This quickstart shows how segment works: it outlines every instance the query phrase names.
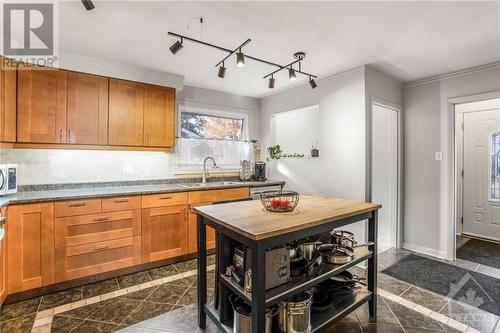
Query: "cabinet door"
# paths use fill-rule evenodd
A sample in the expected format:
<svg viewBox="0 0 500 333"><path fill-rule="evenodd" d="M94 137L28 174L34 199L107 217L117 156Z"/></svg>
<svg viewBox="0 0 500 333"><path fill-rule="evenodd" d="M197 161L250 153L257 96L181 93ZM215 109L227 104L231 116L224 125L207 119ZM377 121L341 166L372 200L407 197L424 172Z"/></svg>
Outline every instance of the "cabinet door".
<svg viewBox="0 0 500 333"><path fill-rule="evenodd" d="M187 208L184 204L179 206L175 206L151 208L143 209L142 216L142 247L143 263L184 255L188 253L188 235Z"/></svg>
<svg viewBox="0 0 500 333"><path fill-rule="evenodd" d="M145 146L154 147L173 147L175 138L175 89L155 86L146 86L145 89L144 112L144 136Z"/></svg>
<svg viewBox="0 0 500 333"><path fill-rule="evenodd" d="M67 143L76 144L107 144L108 116L108 78L86 74L69 72L68 75L67 116Z"/></svg>
<svg viewBox="0 0 500 333"><path fill-rule="evenodd" d="M144 106L144 84L114 79L110 79L109 86L109 145L137 146L143 146L143 128Z"/></svg>
<svg viewBox="0 0 500 333"><path fill-rule="evenodd" d="M18 118L17 129L18 142L37 143L66 143L66 108L67 86L67 72L59 70L52 70L30 69L24 68L18 71Z"/></svg>
<svg viewBox="0 0 500 333"><path fill-rule="evenodd" d="M7 235L7 244L8 262L7 266L8 276L8 292L12 293L31 289L47 285L54 283L54 228L53 207L52 203L43 203L41 204L13 205L8 207L9 221L8 220L9 227Z"/></svg>
<svg viewBox="0 0 500 333"><path fill-rule="evenodd" d="M250 197L249 187L243 187L245 188L240 188L226 189L222 190L221 196L221 200L235 200L239 199L248 198Z"/></svg>
<svg viewBox="0 0 500 333"><path fill-rule="evenodd" d="M16 142L16 106L17 78L16 64L11 60L1 57L0 58L0 141L5 142Z"/></svg>
<svg viewBox="0 0 500 333"><path fill-rule="evenodd" d="M202 203L190 204L189 211L189 235L188 239L189 245L189 253L193 253L197 252L197 215L192 208L198 206L211 205L213 202ZM215 249L215 231L213 228L206 226L207 249Z"/></svg>
<svg viewBox="0 0 500 333"><path fill-rule="evenodd" d="M7 295L7 277L6 260L7 256L6 251L6 240L5 238L2 240L0 240L0 307ZM1 210L0 208L1 215L5 217L7 216L7 208L2 208ZM4 230L6 230L7 226L8 225L4 225Z"/></svg>

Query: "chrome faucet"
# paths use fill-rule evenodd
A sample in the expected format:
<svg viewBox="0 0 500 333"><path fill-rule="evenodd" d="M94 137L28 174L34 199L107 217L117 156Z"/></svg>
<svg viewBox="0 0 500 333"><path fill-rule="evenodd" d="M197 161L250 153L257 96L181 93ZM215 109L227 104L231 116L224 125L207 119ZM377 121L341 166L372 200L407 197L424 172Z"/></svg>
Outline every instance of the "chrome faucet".
<svg viewBox="0 0 500 333"><path fill-rule="evenodd" d="M207 180L207 176L206 163L209 159L210 160L213 162L213 168L218 168L217 164L214 159L214 158L209 156L205 158L203 164L203 168L202 183L205 184L206 184Z"/></svg>

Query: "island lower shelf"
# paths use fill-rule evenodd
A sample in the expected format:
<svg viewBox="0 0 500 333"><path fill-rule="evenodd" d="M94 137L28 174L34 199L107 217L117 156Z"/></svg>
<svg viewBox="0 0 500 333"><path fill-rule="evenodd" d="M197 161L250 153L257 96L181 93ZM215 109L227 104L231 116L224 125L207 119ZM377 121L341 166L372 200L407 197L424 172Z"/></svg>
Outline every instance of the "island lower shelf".
<svg viewBox="0 0 500 333"><path fill-rule="evenodd" d="M332 323L337 321L351 313L364 304L372 297L372 294L364 285L356 288L351 295L337 297L327 311L319 313L313 312L311 314L311 333L316 332L323 328L327 327ZM205 304L204 308L207 314L216 324L221 331L227 333L233 333L233 328L220 322L218 311L211 305ZM275 323L273 331L277 333L281 332L277 324Z"/></svg>

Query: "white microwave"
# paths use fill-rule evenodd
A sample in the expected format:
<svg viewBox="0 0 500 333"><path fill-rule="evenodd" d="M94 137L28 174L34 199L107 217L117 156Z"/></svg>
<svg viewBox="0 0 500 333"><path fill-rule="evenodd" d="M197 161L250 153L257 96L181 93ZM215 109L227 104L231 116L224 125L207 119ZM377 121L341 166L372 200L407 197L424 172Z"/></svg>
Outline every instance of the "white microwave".
<svg viewBox="0 0 500 333"><path fill-rule="evenodd" d="M0 164L0 195L11 194L17 192L17 164Z"/></svg>

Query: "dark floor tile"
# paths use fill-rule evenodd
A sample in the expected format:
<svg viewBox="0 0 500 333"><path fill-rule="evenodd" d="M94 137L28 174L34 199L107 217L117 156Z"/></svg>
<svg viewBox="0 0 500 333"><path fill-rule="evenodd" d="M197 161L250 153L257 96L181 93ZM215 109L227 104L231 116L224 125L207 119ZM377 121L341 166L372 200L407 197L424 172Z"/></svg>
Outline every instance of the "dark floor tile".
<svg viewBox="0 0 500 333"><path fill-rule="evenodd" d="M141 303L141 301L125 299L118 298L110 300L97 312L92 315L89 319L92 320L108 322L119 324Z"/></svg>
<svg viewBox="0 0 500 333"><path fill-rule="evenodd" d="M156 286L154 287L148 288L133 292L120 296L119 297L121 298L139 300L144 300L152 294L158 287Z"/></svg>
<svg viewBox="0 0 500 333"><path fill-rule="evenodd" d="M175 264L174 263L175 268L180 272L185 272L198 269L197 268L197 260L196 259L185 261Z"/></svg>
<svg viewBox="0 0 500 333"><path fill-rule="evenodd" d="M377 322L378 324L391 325L399 325L397 320L387 305L380 296L378 296L377 307L377 317L374 321L370 320L368 304L363 305L355 311L355 313L360 323L364 323Z"/></svg>
<svg viewBox="0 0 500 333"><path fill-rule="evenodd" d="M138 327L156 330L168 327L168 330L175 332L179 332L188 333L197 332L197 307L185 306L183 307L174 307L171 311L141 322L136 324L134 327Z"/></svg>
<svg viewBox="0 0 500 333"><path fill-rule="evenodd" d="M358 321L357 317L355 313L351 313L345 317L342 320L341 318L341 322L358 322Z"/></svg>
<svg viewBox="0 0 500 333"><path fill-rule="evenodd" d="M31 331L35 317L35 313L27 316L20 317L0 323L0 333L27 333L31 332Z"/></svg>
<svg viewBox="0 0 500 333"><path fill-rule="evenodd" d="M387 304L398 320L401 325L404 329L409 328L435 329L439 330L442 329L441 325L435 320L422 314L415 311L409 309L397 303L391 301L385 298L386 305Z"/></svg>
<svg viewBox="0 0 500 333"><path fill-rule="evenodd" d="M197 304L198 296L197 287L193 286L189 288L179 300L177 304L180 305L189 305L196 306Z"/></svg>
<svg viewBox="0 0 500 333"><path fill-rule="evenodd" d="M216 263L216 259L215 255L210 255L208 256L207 257L207 265L212 265Z"/></svg>
<svg viewBox="0 0 500 333"><path fill-rule="evenodd" d="M122 324L129 325L133 325L140 322L147 320L162 314L169 312L173 307L173 305L167 304L147 302L147 301L141 303L125 320Z"/></svg>
<svg viewBox="0 0 500 333"><path fill-rule="evenodd" d="M79 288L74 288L54 293L43 296L40 304L39 311L45 310L54 307L82 300L82 287L77 287Z"/></svg>
<svg viewBox="0 0 500 333"><path fill-rule="evenodd" d="M449 301L443 308L440 313L444 315L469 326L478 330L482 332L492 332L496 324L497 318L496 316L492 314L473 307L464 305L454 301Z"/></svg>
<svg viewBox="0 0 500 333"><path fill-rule="evenodd" d="M66 333L71 331L72 330L81 323L84 322L82 321L84 320L75 318L56 315L53 319L51 327L51 332L56 333Z"/></svg>
<svg viewBox="0 0 500 333"><path fill-rule="evenodd" d="M183 278L173 281L169 282L169 284L182 286L189 287L193 285L197 279L197 277L195 276L191 276L189 277Z"/></svg>
<svg viewBox="0 0 500 333"><path fill-rule="evenodd" d="M115 291L121 288L119 288L116 278L94 283L83 286L83 294L84 298L88 298L104 294Z"/></svg>
<svg viewBox="0 0 500 333"><path fill-rule="evenodd" d="M168 283L159 286L147 299L148 301L162 303L166 303L170 304L175 305L187 290L189 287L183 286L175 285Z"/></svg>
<svg viewBox="0 0 500 333"><path fill-rule="evenodd" d="M327 328L323 331L321 332L330 333L363 333L359 324L360 323L348 322L339 322Z"/></svg>
<svg viewBox="0 0 500 333"><path fill-rule="evenodd" d="M41 297L31 299L24 301L7 305L0 306L0 322L20 317L29 314L36 313L38 309Z"/></svg>
<svg viewBox="0 0 500 333"><path fill-rule="evenodd" d="M77 308L61 313L61 315L69 317L72 317L82 319L86 319L96 312L100 310L108 301L107 300L105 301L99 302L81 307Z"/></svg>
<svg viewBox="0 0 500 333"><path fill-rule="evenodd" d="M444 330L424 329L422 329L424 328L405 328L405 332L408 333L448 333Z"/></svg>
<svg viewBox="0 0 500 333"><path fill-rule="evenodd" d="M142 271L140 272L139 272L123 276L117 278L118 283L120 288L125 288L144 283L151 281L150 277L146 271Z"/></svg>
<svg viewBox="0 0 500 333"><path fill-rule="evenodd" d="M175 267L173 266L175 265L168 265L170 266L165 266L157 268L151 269L147 271L152 280L154 280L171 276L175 275L179 273Z"/></svg>
<svg viewBox="0 0 500 333"><path fill-rule="evenodd" d="M434 311L439 312L448 301L448 300L443 297L423 290L417 287L413 286L401 295L402 298L412 301L417 304L422 305Z"/></svg>
<svg viewBox="0 0 500 333"><path fill-rule="evenodd" d="M114 332L118 325L114 324L94 321L88 320L86 320L83 322L74 329L71 333L109 333Z"/></svg>
<svg viewBox="0 0 500 333"><path fill-rule="evenodd" d="M400 295L408 289L411 285L398 280L391 277L385 274L379 272L378 277L378 287L388 292L398 295Z"/></svg>
<svg viewBox="0 0 500 333"><path fill-rule="evenodd" d="M369 323L360 324L364 333L405 333L405 332L401 327L400 325L388 325Z"/></svg>
<svg viewBox="0 0 500 333"><path fill-rule="evenodd" d="M215 289L215 271L210 271L208 272L207 273L207 288Z"/></svg>

